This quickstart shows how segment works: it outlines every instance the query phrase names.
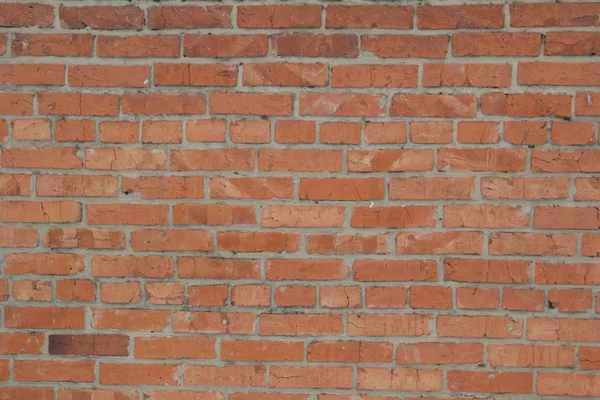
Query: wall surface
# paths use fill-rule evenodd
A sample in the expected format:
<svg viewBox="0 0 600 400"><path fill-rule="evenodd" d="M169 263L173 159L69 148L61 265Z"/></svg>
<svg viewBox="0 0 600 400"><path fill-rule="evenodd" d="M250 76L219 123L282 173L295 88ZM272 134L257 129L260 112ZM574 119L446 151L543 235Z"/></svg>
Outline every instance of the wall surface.
<svg viewBox="0 0 600 400"><path fill-rule="evenodd" d="M60 1L42 0L36 4L0 2L0 275L0 400L250 400L535 399L600 398L600 149L598 138L600 107L600 3L525 3L299 2Z"/></svg>

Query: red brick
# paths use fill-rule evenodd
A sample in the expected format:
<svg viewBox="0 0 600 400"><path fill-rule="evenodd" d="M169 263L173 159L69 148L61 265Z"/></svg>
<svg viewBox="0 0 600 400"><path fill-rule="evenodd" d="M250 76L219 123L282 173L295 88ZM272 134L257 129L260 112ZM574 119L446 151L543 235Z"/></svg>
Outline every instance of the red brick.
<svg viewBox="0 0 600 400"><path fill-rule="evenodd" d="M13 298L19 301L38 301L47 302L52 300L52 286L51 282L45 281L40 281L22 280L13 282Z"/></svg>
<svg viewBox="0 0 600 400"><path fill-rule="evenodd" d="M450 391L459 392L492 393L508 393L523 394L532 393L533 383L533 373L528 372L466 371L448 371L448 387Z"/></svg>
<svg viewBox="0 0 600 400"><path fill-rule="evenodd" d="M132 6L123 6L119 7L111 6L88 6L80 7L60 6L60 20L62 28L71 29L82 29L86 28L106 30L141 30L144 23L144 13L140 8Z"/></svg>
<svg viewBox="0 0 600 400"><path fill-rule="evenodd" d="M260 386L264 387L266 384L266 368L262 365L239 365L221 366L199 365L187 365L184 369L184 385L207 386L240 386L251 387Z"/></svg>
<svg viewBox="0 0 600 400"><path fill-rule="evenodd" d="M173 316L173 332L190 332L239 334L255 334L256 317L254 314L242 313L204 312L190 312L176 311Z"/></svg>
<svg viewBox="0 0 600 400"><path fill-rule="evenodd" d="M270 386L274 388L343 388L347 389L353 387L353 369L350 367L311 367L305 366L301 367L283 366L274 366L270 368Z"/></svg>
<svg viewBox="0 0 600 400"><path fill-rule="evenodd" d="M150 87L150 80L151 68L143 66L91 66L77 65L75 66L69 66L68 75L69 85L77 87L83 86L86 87L109 87L113 86L117 87L121 86L126 87Z"/></svg>
<svg viewBox="0 0 600 400"><path fill-rule="evenodd" d="M407 369L359 368L358 373L358 389L406 391L424 391L429 392L434 391L438 391L442 389L442 371L419 369Z"/></svg>
<svg viewBox="0 0 600 400"><path fill-rule="evenodd" d="M183 94L179 95L167 94L158 94L124 94L122 101L122 105L123 113L137 115L148 115L171 114L181 115L192 114L204 114L206 110L206 101L204 95L191 95Z"/></svg>
<svg viewBox="0 0 600 400"><path fill-rule="evenodd" d="M85 308L47 307L24 307L6 306L4 309L4 326L7 328L32 329L67 329L80 330L84 329L85 323Z"/></svg>
<svg viewBox="0 0 600 400"><path fill-rule="evenodd" d="M417 10L417 25L419 29L473 29L482 28L486 29L497 28L502 28L504 25L503 5L458 5L456 6L420 6Z"/></svg>
<svg viewBox="0 0 600 400"><path fill-rule="evenodd" d="M406 143L406 122L367 122L364 128L365 142L368 144L393 144Z"/></svg>
<svg viewBox="0 0 600 400"><path fill-rule="evenodd" d="M464 117L468 118L475 117L477 109L477 100L475 96L469 95L443 95L421 94L398 94L393 97L390 112L391 116L435 117L442 117L446 118L455 117Z"/></svg>
<svg viewBox="0 0 600 400"><path fill-rule="evenodd" d="M520 206L514 206L514 207L502 205L498 206L490 205L445 205L443 208L443 219L442 223L443 227L452 228L525 228L529 226L530 218L530 212Z"/></svg>
<svg viewBox="0 0 600 400"><path fill-rule="evenodd" d="M95 125L94 121L86 120L60 120L56 121L55 130L55 141L69 141L86 142L95 140Z"/></svg>
<svg viewBox="0 0 600 400"><path fill-rule="evenodd" d="M231 16L232 6L153 6L148 8L148 19L147 24L149 28L153 30L170 29L188 29L211 28L229 28L232 26L231 21Z"/></svg>
<svg viewBox="0 0 600 400"><path fill-rule="evenodd" d="M293 101L292 95L286 94L263 94L217 92L210 95L210 109L212 114L237 114L260 115L291 115L292 111Z"/></svg>
<svg viewBox="0 0 600 400"><path fill-rule="evenodd" d="M0 247L37 247L39 238L37 230L33 228L16 227L8 226L2 226L0 229Z"/></svg>
<svg viewBox="0 0 600 400"><path fill-rule="evenodd" d="M366 287L366 306L369 308L402 308L406 306L407 298L408 297L406 288L401 287Z"/></svg>
<svg viewBox="0 0 600 400"><path fill-rule="evenodd" d="M592 92L582 93L581 92L576 94L576 108L575 115L596 116L600 115L600 106L598 105L600 101L600 93L590 93Z"/></svg>
<svg viewBox="0 0 600 400"><path fill-rule="evenodd" d="M438 232L406 233L402 232L396 236L396 254L481 254L483 247L482 235L481 232Z"/></svg>
<svg viewBox="0 0 600 400"><path fill-rule="evenodd" d="M448 309L452 307L452 289L450 288L427 286L412 286L410 293L410 304L411 308L444 309Z"/></svg>
<svg viewBox="0 0 600 400"><path fill-rule="evenodd" d="M537 393L544 395L577 396L594 397L600 396L600 380L597 375L581 374L549 373L538 373L536 381L536 389Z"/></svg>
<svg viewBox="0 0 600 400"><path fill-rule="evenodd" d="M14 363L14 372L15 380L21 382L93 382L95 379L95 361L56 361L58 360L46 361L21 360Z"/></svg>
<svg viewBox="0 0 600 400"><path fill-rule="evenodd" d="M600 228L600 216L597 209L593 207L562 207L558 206L548 207L539 206L535 208L534 227L540 229L590 229L594 230Z"/></svg>
<svg viewBox="0 0 600 400"><path fill-rule="evenodd" d="M164 230L154 230L149 229L145 230L136 230L131 233L131 248L137 251L210 251L213 247L212 236L209 232L201 230L174 230L170 229Z"/></svg>
<svg viewBox="0 0 600 400"><path fill-rule="evenodd" d="M10 3L5 3L0 6L0 27L35 27L45 28L52 27L54 20L54 7L50 5L31 3L26 4Z"/></svg>
<svg viewBox="0 0 600 400"><path fill-rule="evenodd" d="M598 348L592 347L580 347L578 356L579 360L580 369L584 370L595 369L599 369L598 361Z"/></svg>
<svg viewBox="0 0 600 400"><path fill-rule="evenodd" d="M78 115L101 116L117 116L119 107L119 99L117 95L102 94L60 93L42 93L38 95L39 110L40 114L51 115Z"/></svg>
<svg viewBox="0 0 600 400"><path fill-rule="evenodd" d="M351 220L351 226L357 228L378 228L376 227L394 228L435 227L435 221L434 216L435 212L435 208L430 206L408 206L404 207L398 206L389 206L385 207L354 207Z"/></svg>
<svg viewBox="0 0 600 400"><path fill-rule="evenodd" d="M159 58L175 58L179 56L180 52L180 38L177 36L99 36L97 39L97 56L102 57L146 58L150 57Z"/></svg>
<svg viewBox="0 0 600 400"><path fill-rule="evenodd" d="M527 152L523 149L484 148L486 149L440 149L438 153L438 170L443 171L447 171L451 170L458 171L502 171L507 172L524 171L526 167L526 158Z"/></svg>
<svg viewBox="0 0 600 400"><path fill-rule="evenodd" d="M237 232L231 231L229 232L217 232L217 238L218 248L221 250L239 252L295 252L300 250L300 240L301 238L299 234L283 232Z"/></svg>
<svg viewBox="0 0 600 400"><path fill-rule="evenodd" d="M418 67L414 65L352 65L347 66L334 66L332 69L332 87L407 87L412 88L416 87L418 78L417 73Z"/></svg>
<svg viewBox="0 0 600 400"><path fill-rule="evenodd" d="M600 283L600 264L594 263L577 262L571 263L556 263L541 262L536 263L535 280L536 284L556 284L579 285L586 285Z"/></svg>
<svg viewBox="0 0 600 400"><path fill-rule="evenodd" d="M488 199L554 199L567 198L569 195L569 178L535 178L531 177L525 178L510 178L486 177L481 180L482 195Z"/></svg>
<svg viewBox="0 0 600 400"><path fill-rule="evenodd" d="M187 135L188 142L225 142L226 126L226 120L196 120L194 121L188 121L186 125Z"/></svg>
<svg viewBox="0 0 600 400"><path fill-rule="evenodd" d="M207 149L197 150L193 149L171 150L171 169L177 171L184 171L205 170L209 171L226 170L251 170L254 166L254 149L232 148L225 148L223 149Z"/></svg>
<svg viewBox="0 0 600 400"><path fill-rule="evenodd" d="M309 172L325 171L330 172L340 172L342 168L342 152L338 150L290 150L268 149L261 149L259 152L259 169L265 171L286 171Z"/></svg>
<svg viewBox="0 0 600 400"><path fill-rule="evenodd" d="M383 179L330 179L308 178L303 178L300 180L299 193L300 199L321 200L337 200L356 201L363 200L382 199L384 195L384 183Z"/></svg>
<svg viewBox="0 0 600 400"><path fill-rule="evenodd" d="M103 303L117 304L140 303L141 297L140 282L120 282L118 283L102 283L100 287L100 297Z"/></svg>
<svg viewBox="0 0 600 400"><path fill-rule="evenodd" d="M356 260L353 266L354 276L356 281L377 282L382 282L389 281L393 282L402 281L433 281L437 280L437 265L435 261L429 260Z"/></svg>
<svg viewBox="0 0 600 400"><path fill-rule="evenodd" d="M131 178L123 177L121 183L121 191L126 194L137 193L143 198L153 199L198 198L204 198L204 178L201 176L149 176L147 177Z"/></svg>
<svg viewBox="0 0 600 400"><path fill-rule="evenodd" d="M600 78L597 77L600 73L600 64L592 63L565 63L543 62L535 62L533 63L519 63L518 72L518 84L523 85L565 86L596 86L600 85Z"/></svg>
<svg viewBox="0 0 600 400"><path fill-rule="evenodd" d="M0 174L0 195L5 196L31 196L31 175L21 174Z"/></svg>
<svg viewBox="0 0 600 400"><path fill-rule="evenodd" d="M228 287L225 285L208 285L206 286L192 286L188 287L188 304L191 306L225 306L228 296Z"/></svg>
<svg viewBox="0 0 600 400"><path fill-rule="evenodd" d="M344 207L336 206L296 206L274 205L272 206L267 206L262 209L262 227L270 228L283 227L341 227L345 219L345 211Z"/></svg>
<svg viewBox="0 0 600 400"><path fill-rule="evenodd" d="M517 320L507 317L481 316L439 316L437 322L437 332L440 337L490 338L509 338L516 339L523 337L523 320Z"/></svg>
<svg viewBox="0 0 600 400"><path fill-rule="evenodd" d="M507 289L504 290L504 294L502 307L507 310L520 311L544 311L544 292L541 290L519 289Z"/></svg>
<svg viewBox="0 0 600 400"><path fill-rule="evenodd" d="M592 150L587 151L583 150L570 151L550 150L534 150L532 153L532 171L537 172L600 172L600 165L598 160L600 160L600 151Z"/></svg>
<svg viewBox="0 0 600 400"><path fill-rule="evenodd" d="M498 143L500 139L500 124L495 122L464 122L462 121L458 123L457 130L457 138L459 143L476 144L489 144Z"/></svg>
<svg viewBox="0 0 600 400"><path fill-rule="evenodd" d="M571 114L571 96L567 95L549 94L516 94L488 93L482 95L482 113L490 115L499 115L521 117L545 117L549 116L560 117L569 117Z"/></svg>
<svg viewBox="0 0 600 400"><path fill-rule="evenodd" d="M58 223L81 222L82 208L81 203L70 201L45 201L41 202L33 201L26 202L18 201L2 201L2 206L0 218L3 222Z"/></svg>
<svg viewBox="0 0 600 400"><path fill-rule="evenodd" d="M288 361L302 361L304 358L304 343L299 341L276 341L254 340L223 340L221 343L221 359L225 361L275 361L279 362Z"/></svg>
<svg viewBox="0 0 600 400"><path fill-rule="evenodd" d="M453 258L446 258L444 265L444 280L462 282L495 283L528 283L530 280L530 263L526 261L506 260L463 259Z"/></svg>
<svg viewBox="0 0 600 400"><path fill-rule="evenodd" d="M354 254L358 253L365 254L383 254L388 253L388 235L375 235L371 236L344 234L316 234L314 235L307 235L306 240L306 249L307 253L327 254Z"/></svg>
<svg viewBox="0 0 600 400"><path fill-rule="evenodd" d="M449 199L463 199L467 200L472 198L474 193L474 179L468 177L436 178L390 178L388 195L390 200L426 200Z"/></svg>
<svg viewBox="0 0 600 400"><path fill-rule="evenodd" d="M507 64L425 64L423 67L423 85L429 87L506 87L511 85L511 66Z"/></svg>
<svg viewBox="0 0 600 400"><path fill-rule="evenodd" d="M228 198L243 199L260 199L283 198L291 198L293 194L293 182L291 178L212 178L210 182L211 198L224 199Z"/></svg>
<svg viewBox="0 0 600 400"><path fill-rule="evenodd" d="M430 324L432 323L431 315L411 314L354 314L348 316L347 329L348 336L418 336L429 335L431 332Z"/></svg>
<svg viewBox="0 0 600 400"><path fill-rule="evenodd" d="M533 56L539 56L541 48L542 35L538 33L458 33L453 36L452 49L454 56L510 56L514 57Z"/></svg>
<svg viewBox="0 0 600 400"><path fill-rule="evenodd" d="M527 145L543 144L547 142L547 135L546 122L516 122L506 121L504 124L504 140L512 144Z"/></svg>
<svg viewBox="0 0 600 400"><path fill-rule="evenodd" d="M307 34L299 33L293 34L284 33L273 36L271 40L274 53L278 56L283 57L295 56L296 57L316 57L339 58L354 58L358 56L358 38L356 35L342 34L324 35L320 34Z"/></svg>
<svg viewBox="0 0 600 400"><path fill-rule="evenodd" d="M321 7L317 5L301 5L297 6L291 5L282 5L278 6L244 6L238 7L238 13L237 20L239 28L248 28L252 29L263 28L319 28L321 25Z"/></svg>
<svg viewBox="0 0 600 400"><path fill-rule="evenodd" d="M591 308L593 299L591 290L576 290L572 289L568 290L563 290L557 289L548 291L548 304L550 308L557 309L562 312L585 312Z"/></svg>
<svg viewBox="0 0 600 400"><path fill-rule="evenodd" d="M549 32L546 34L545 49L545 55L580 56L592 56L597 55L600 50L600 33L596 32ZM577 79L575 76L570 79Z"/></svg>
<svg viewBox="0 0 600 400"><path fill-rule="evenodd" d="M259 334L263 336L276 335L291 335L295 336L300 335L312 335L310 336L340 334L343 330L342 318L341 315L329 314L262 314L260 319Z"/></svg>
<svg viewBox="0 0 600 400"><path fill-rule="evenodd" d="M170 364L127 364L105 363L100 363L99 370L100 375L99 382L104 385L118 385L122 384L135 385L153 385L176 386L179 379L178 365Z"/></svg>
<svg viewBox="0 0 600 400"><path fill-rule="evenodd" d="M116 308L108 309L92 308L93 316L93 320L92 327L96 329L105 330L140 331L146 331L161 332L169 325L171 313L169 310L149 310L127 309L118 309Z"/></svg>
<svg viewBox="0 0 600 400"><path fill-rule="evenodd" d="M284 120L280 121L277 121L275 125L275 141L279 143L314 143L316 138L316 124L314 121L288 120Z"/></svg>
<svg viewBox="0 0 600 400"><path fill-rule="evenodd" d="M196 257L180 257L178 260L180 278L209 279L260 279L260 266L258 260L234 259Z"/></svg>
<svg viewBox="0 0 600 400"><path fill-rule="evenodd" d="M237 66L233 65L219 64L154 64L154 83L158 86L235 86L237 82Z"/></svg>
<svg viewBox="0 0 600 400"><path fill-rule="evenodd" d="M118 180L117 177L96 175L92 176L78 175L38 175L36 181L36 192L38 196L69 197L116 197Z"/></svg>
<svg viewBox="0 0 600 400"><path fill-rule="evenodd" d="M275 301L277 306L284 307L310 307L316 305L316 291L315 287L307 286L277 286L275 293Z"/></svg>
<svg viewBox="0 0 600 400"><path fill-rule="evenodd" d="M561 234L527 233L495 233L490 236L489 251L491 255L534 255L557 256L573 255L576 253L577 239L575 235Z"/></svg>
<svg viewBox="0 0 600 400"><path fill-rule="evenodd" d="M244 64L243 71L243 84L250 86L325 86L328 82L328 66L325 64L271 63L251 64Z"/></svg>
<svg viewBox="0 0 600 400"><path fill-rule="evenodd" d="M136 359L216 359L215 344L215 339L202 337L135 337L135 353L134 355Z"/></svg>
<svg viewBox="0 0 600 400"><path fill-rule="evenodd" d="M0 333L0 354L5 355L34 354L41 354L42 349L44 342L43 334L37 333Z"/></svg>
<svg viewBox="0 0 600 400"><path fill-rule="evenodd" d="M530 318L528 322L527 340L556 341L597 342L600 335L598 328L599 321L592 319L558 319L540 318L532 319Z"/></svg>
<svg viewBox="0 0 600 400"><path fill-rule="evenodd" d="M23 116L28 115L32 115L33 111L33 95L29 94L17 93L2 93L0 96L0 114L7 115ZM40 95L41 98L44 95Z"/></svg>
<svg viewBox="0 0 600 400"><path fill-rule="evenodd" d="M574 196L574 200L578 201L582 201L591 200L591 201L600 200L600 178L576 178L574 179L576 190L576 192Z"/></svg>
<svg viewBox="0 0 600 400"><path fill-rule="evenodd" d="M327 308L361 308L361 288L357 286L333 286L331 287L321 287L319 292L320 302L321 306Z"/></svg>
<svg viewBox="0 0 600 400"><path fill-rule="evenodd" d="M596 16L600 10L600 5L593 3L570 3L566 4L544 3L538 4L513 4L510 9L511 19L511 26L518 27L537 27L560 26L599 26L600 22L597 20Z"/></svg>
<svg viewBox="0 0 600 400"><path fill-rule="evenodd" d="M264 307L270 305L270 286L266 285L239 285L232 288L232 292L231 301L233 305L245 307Z"/></svg>
<svg viewBox="0 0 600 400"><path fill-rule="evenodd" d="M378 57L383 58L422 58L441 59L446 57L449 39L448 35L434 35L430 36L416 35L362 35L361 50L372 53Z"/></svg>
<svg viewBox="0 0 600 400"><path fill-rule="evenodd" d="M413 24L413 13L411 7L389 6L358 6L331 5L327 7L326 23L326 27L331 29L348 28L361 28L400 29L411 29Z"/></svg>
<svg viewBox="0 0 600 400"><path fill-rule="evenodd" d="M268 36L264 35L212 35L184 35L183 53L184 57L232 58L237 57L263 57L267 55L268 45Z"/></svg>
<svg viewBox="0 0 600 400"><path fill-rule="evenodd" d="M43 243L45 247L58 248L72 248L95 249L121 249L125 248L125 235L123 231L119 230L98 229L78 228L50 228L47 232L43 239Z"/></svg>
<svg viewBox="0 0 600 400"><path fill-rule="evenodd" d="M361 132L362 128L361 124L356 123L338 122L325 122L320 125L320 142L327 144L360 144L361 140Z"/></svg>
<svg viewBox="0 0 600 400"><path fill-rule="evenodd" d="M132 225L166 225L168 219L169 207L165 205L126 204L91 204L87 206L87 223L91 225L112 225L115 217L121 224Z"/></svg>
<svg viewBox="0 0 600 400"><path fill-rule="evenodd" d="M337 280L344 279L348 276L349 268L344 264L342 260L336 259L328 259L320 260L316 259L308 260L282 259L271 259L266 261L266 278L269 280Z"/></svg>
<svg viewBox="0 0 600 400"><path fill-rule="evenodd" d="M21 85L63 85L65 81L64 75L65 69L65 65L55 64L50 64L46 65L42 64L6 64L0 66L0 83L4 84Z"/></svg>
<svg viewBox="0 0 600 400"><path fill-rule="evenodd" d="M109 398L113 397L120 400L135 400L135 396L137 396L137 392L133 391L107 390L103 389L60 389L58 392L58 400L77 400L81 398L88 398L101 397L99 398L105 397Z"/></svg>
<svg viewBox="0 0 600 400"><path fill-rule="evenodd" d="M352 172L380 172L425 171L429 171L433 169L434 155L433 150L427 149L421 149L419 150L350 150L347 155L348 161L348 170Z"/></svg>
<svg viewBox="0 0 600 400"><path fill-rule="evenodd" d="M24 34L16 33L12 42L12 54L15 56L46 56L69 57L90 57L93 55L94 41L94 35L50 34Z"/></svg>
<svg viewBox="0 0 600 400"><path fill-rule="evenodd" d="M267 121L240 120L230 123L230 140L235 143L245 143L256 144L269 143L271 140L271 123Z"/></svg>
<svg viewBox="0 0 600 400"><path fill-rule="evenodd" d="M483 345L479 343L447 343L431 343L399 344L396 356L396 364L400 365L421 364L430 364L434 365L447 364L476 364L482 362L483 356Z"/></svg>
<svg viewBox="0 0 600 400"><path fill-rule="evenodd" d="M392 361L393 353L393 347L391 343L383 342L351 341L329 341L325 342L313 342L309 344L307 352L309 362L332 362L355 363L368 363L377 362L388 363Z"/></svg>
<svg viewBox="0 0 600 400"><path fill-rule="evenodd" d="M88 280L61 280L56 283L56 296L58 300L69 301L96 301L96 287L95 282Z"/></svg>
<svg viewBox="0 0 600 400"><path fill-rule="evenodd" d="M456 289L456 302L459 309L473 309L477 310L482 309L497 309L499 302L499 290L495 288L461 287Z"/></svg>
<svg viewBox="0 0 600 400"><path fill-rule="evenodd" d="M333 93L302 93L300 96L300 115L328 116L383 116L385 112L385 96L381 95L369 94Z"/></svg>

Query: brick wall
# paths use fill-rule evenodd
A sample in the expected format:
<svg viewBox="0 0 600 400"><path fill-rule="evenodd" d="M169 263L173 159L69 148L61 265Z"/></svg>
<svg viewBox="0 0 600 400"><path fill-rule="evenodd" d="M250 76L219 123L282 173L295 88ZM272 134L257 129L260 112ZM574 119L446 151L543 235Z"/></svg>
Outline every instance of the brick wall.
<svg viewBox="0 0 600 400"><path fill-rule="evenodd" d="M281 2L53 1L7 3L0 1L0 138L2 142L0 184L0 400L247 400L538 399L543 396L600 398L600 261L600 150L598 139L600 108L600 3L429 4L413 2Z"/></svg>

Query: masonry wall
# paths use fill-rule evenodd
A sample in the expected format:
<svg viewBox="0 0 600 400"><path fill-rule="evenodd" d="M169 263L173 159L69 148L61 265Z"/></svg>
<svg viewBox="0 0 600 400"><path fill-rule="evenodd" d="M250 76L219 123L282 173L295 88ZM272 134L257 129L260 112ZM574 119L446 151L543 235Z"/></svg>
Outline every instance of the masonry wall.
<svg viewBox="0 0 600 400"><path fill-rule="evenodd" d="M463 4L404 2L275 2L46 1L32 4L0 2L0 222L0 400L323 400L600 398L600 261L600 150L597 131L600 112L600 2Z"/></svg>

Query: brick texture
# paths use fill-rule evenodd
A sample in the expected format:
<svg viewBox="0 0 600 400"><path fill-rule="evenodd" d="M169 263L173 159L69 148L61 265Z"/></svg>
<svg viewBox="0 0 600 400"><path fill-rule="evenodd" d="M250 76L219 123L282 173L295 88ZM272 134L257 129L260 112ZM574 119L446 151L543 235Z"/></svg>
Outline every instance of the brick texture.
<svg viewBox="0 0 600 400"><path fill-rule="evenodd" d="M600 62L599 1L532 2L527 0L447 1L188 1L0 0L0 400L355 400L600 398Z"/></svg>

